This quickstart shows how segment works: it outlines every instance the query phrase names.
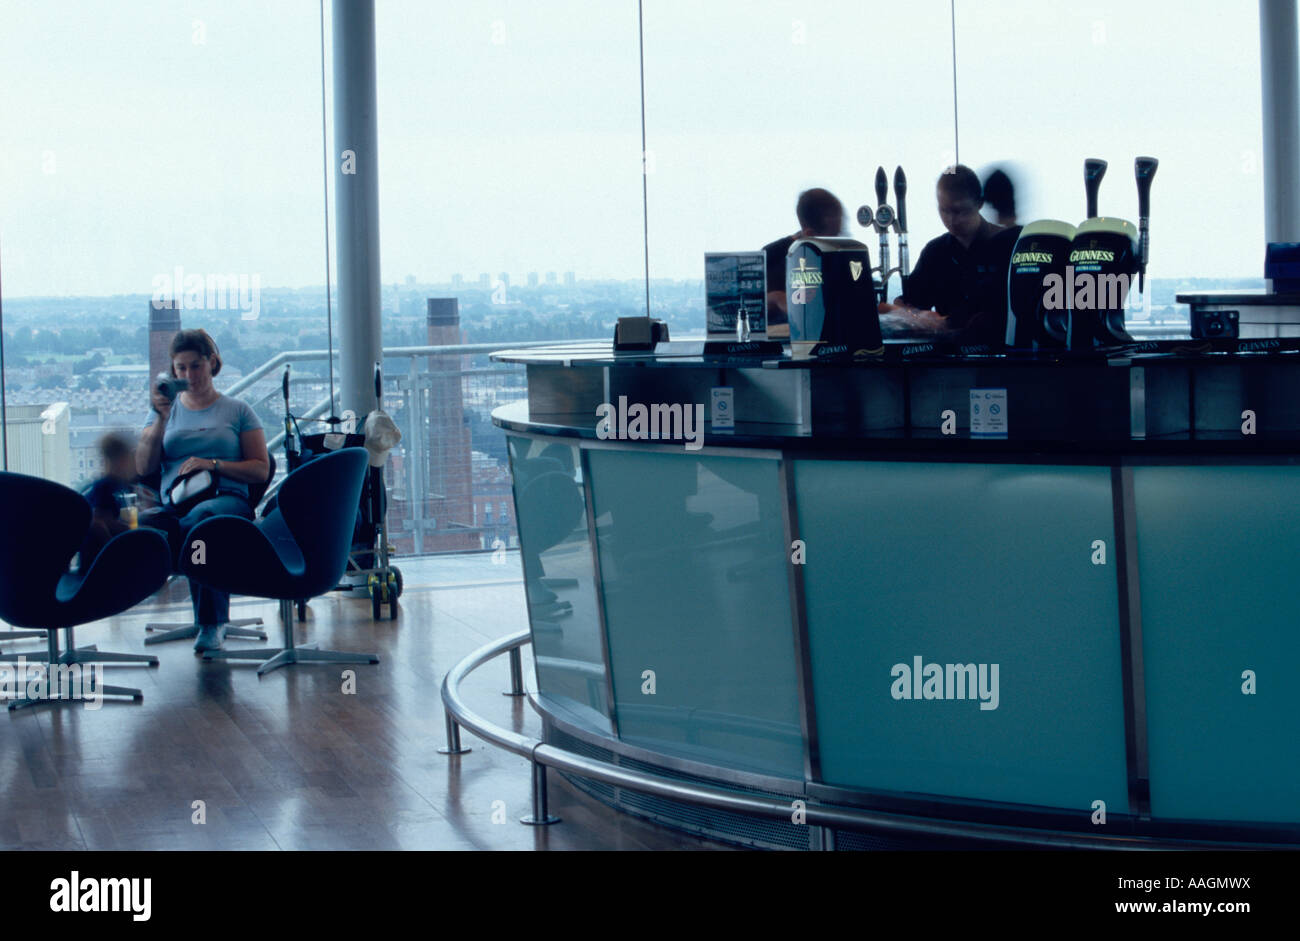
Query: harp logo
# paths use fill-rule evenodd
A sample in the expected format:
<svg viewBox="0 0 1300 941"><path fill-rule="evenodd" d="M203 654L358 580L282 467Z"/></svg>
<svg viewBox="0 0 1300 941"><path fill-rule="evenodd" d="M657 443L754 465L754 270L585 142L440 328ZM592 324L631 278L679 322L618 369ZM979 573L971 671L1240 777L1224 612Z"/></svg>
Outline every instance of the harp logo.
<svg viewBox="0 0 1300 941"><path fill-rule="evenodd" d="M857 281L862 273L863 267L863 262L854 260L849 262L849 267L852 279L852 280Z"/></svg>

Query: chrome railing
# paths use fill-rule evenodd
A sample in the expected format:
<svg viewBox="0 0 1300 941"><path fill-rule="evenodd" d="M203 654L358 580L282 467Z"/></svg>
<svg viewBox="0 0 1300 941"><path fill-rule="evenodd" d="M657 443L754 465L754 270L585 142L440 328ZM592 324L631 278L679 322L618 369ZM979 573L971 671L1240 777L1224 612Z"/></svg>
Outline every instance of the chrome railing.
<svg viewBox="0 0 1300 941"><path fill-rule="evenodd" d="M481 646L460 661L445 675L440 692L445 712L447 744L437 751L454 756L471 751L461 745L461 727L487 742L529 760L532 773L532 813L520 822L536 825L560 822L548 812L546 768L642 793L715 809L788 821L795 809L790 802L667 778L583 756L494 724L469 709L460 694L460 685L471 672L504 653L510 654L512 695L523 695L520 648L532 641L526 629ZM824 828L818 846L834 849L832 829L873 832L914 839L977 841L981 844L1017 848L1158 850L1163 849L1238 848L1244 845L1198 840L1166 840L1128 835L1083 835L1062 831L1040 830L901 815L853 808L828 806L805 800L804 819L808 825Z"/></svg>

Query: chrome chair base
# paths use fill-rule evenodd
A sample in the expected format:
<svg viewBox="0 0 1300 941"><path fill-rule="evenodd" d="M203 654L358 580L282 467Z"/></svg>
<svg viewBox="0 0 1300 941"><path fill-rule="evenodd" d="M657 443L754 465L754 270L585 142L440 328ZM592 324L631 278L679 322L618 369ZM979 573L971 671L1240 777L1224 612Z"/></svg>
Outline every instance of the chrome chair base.
<svg viewBox="0 0 1300 941"><path fill-rule="evenodd" d="M146 632L159 632L144 639L147 646L175 640L194 638L198 635L199 625L191 623L176 622L146 623ZM248 627L248 625L263 624L263 619L259 617L234 619L226 622L226 637L268 640L265 631Z"/></svg>
<svg viewBox="0 0 1300 941"><path fill-rule="evenodd" d="M16 663L21 661L31 663L50 663L50 654L45 651L32 651L13 655L6 655L0 656L0 663ZM72 656L74 652L69 651L57 654L55 663L69 663L73 661L65 658ZM79 646L75 651L97 651L97 644Z"/></svg>
<svg viewBox="0 0 1300 941"><path fill-rule="evenodd" d="M74 628L64 628L68 636L69 650L61 653L58 648L57 629L48 630L46 655L31 662L51 665L76 665L86 663L111 662L147 662L151 666L157 666L158 661L156 657L129 654L99 653L94 645L79 648L75 647ZM36 698L24 696L8 703L8 710L13 711L46 703L64 704L79 701L73 696L74 690L70 688L64 689L64 680L71 678L61 671L51 671L49 677L54 687L47 696ZM103 684L91 688L100 696L120 696L129 697L136 702L143 702L143 692L139 689ZM0 658L5 662L17 662L16 658Z"/></svg>
<svg viewBox="0 0 1300 941"><path fill-rule="evenodd" d="M42 629L28 630L6 630L0 631L0 640L12 640L26 638L38 638L45 639L47 635L46 631Z"/></svg>
<svg viewBox="0 0 1300 941"><path fill-rule="evenodd" d="M34 699L26 697L12 701L8 703L8 710L12 711L48 703L66 704L85 700L73 699L69 692L60 691L59 695ZM143 702L143 692L139 689L104 684L94 688L100 696L117 696L128 697L135 702Z"/></svg>
<svg viewBox="0 0 1300 941"><path fill-rule="evenodd" d="M296 646L293 639L293 612L294 602L282 600L280 604L280 614L283 626L283 646L279 648L257 648L253 649L206 651L203 655L203 660L263 660L256 671L260 677L281 667L299 663L318 662L368 664L377 664L381 661L376 654L358 653L324 650L319 650L315 644Z"/></svg>
<svg viewBox="0 0 1300 941"><path fill-rule="evenodd" d="M11 655L0 655L0 662L17 663L20 657L25 662L40 662L62 664L111 663L141 663L153 667L159 666L159 659L152 655L110 652L100 652L95 644L76 647L74 628L60 628L67 633L68 650L59 653L56 629L50 631L47 637L47 651L15 654Z"/></svg>

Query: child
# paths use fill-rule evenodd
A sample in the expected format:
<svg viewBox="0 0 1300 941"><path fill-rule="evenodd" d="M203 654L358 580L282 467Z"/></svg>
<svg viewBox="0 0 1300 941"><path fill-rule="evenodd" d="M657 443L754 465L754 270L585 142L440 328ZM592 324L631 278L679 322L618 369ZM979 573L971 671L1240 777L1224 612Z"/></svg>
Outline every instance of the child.
<svg viewBox="0 0 1300 941"><path fill-rule="evenodd" d="M104 466L104 475L94 481L86 496L93 513L91 527L79 551L79 572L86 573L104 545L116 535L135 527L135 519L128 519L128 514L123 512L128 495L134 494L138 503L144 499L141 490L135 486L136 472L133 444L124 433L110 432L100 440L99 447ZM142 504L131 515L145 508Z"/></svg>

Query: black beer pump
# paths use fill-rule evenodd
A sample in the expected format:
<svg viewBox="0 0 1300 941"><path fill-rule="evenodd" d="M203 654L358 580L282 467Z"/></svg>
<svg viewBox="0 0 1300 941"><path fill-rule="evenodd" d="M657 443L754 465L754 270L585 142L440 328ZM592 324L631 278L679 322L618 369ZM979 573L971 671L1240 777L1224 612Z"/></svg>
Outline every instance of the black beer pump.
<svg viewBox="0 0 1300 941"><path fill-rule="evenodd" d="M874 211L866 204L858 209L857 216L859 224L865 228L874 228L878 234L880 243L880 264L871 270L880 274L880 282L877 290L880 303L888 303L888 280L894 272L898 272L905 292L907 278L910 273L907 240L906 214L905 209L906 179L901 166L897 167L894 176L894 185L898 206L897 214L888 204L888 180L884 168L879 166L875 176L875 190L878 204ZM900 265L890 268L889 232L891 227L898 236Z"/></svg>
<svg viewBox="0 0 1300 941"><path fill-rule="evenodd" d="M897 217L895 221L895 230L898 238L900 282L903 294L906 294L907 282L910 272L905 200L907 188L906 178L902 167L897 165L894 177L894 189L897 202Z"/></svg>
<svg viewBox="0 0 1300 941"><path fill-rule="evenodd" d="M1159 163L1158 159L1153 157L1136 157L1135 162L1135 173L1138 193L1139 231L1139 253L1138 264L1139 294L1145 296L1144 285L1149 253L1149 232L1150 188Z"/></svg>
<svg viewBox="0 0 1300 941"><path fill-rule="evenodd" d="M877 198L877 208L874 215L874 227L879 235L880 245L880 302L887 302L888 290L887 286L890 274L889 231L896 220L893 210L887 203L888 183L883 166L877 168L875 179L875 190Z"/></svg>
<svg viewBox="0 0 1300 941"><path fill-rule="evenodd" d="M1096 158L1085 159L1084 169L1086 198L1086 218L1096 218L1098 214L1098 191L1108 165L1107 161Z"/></svg>

